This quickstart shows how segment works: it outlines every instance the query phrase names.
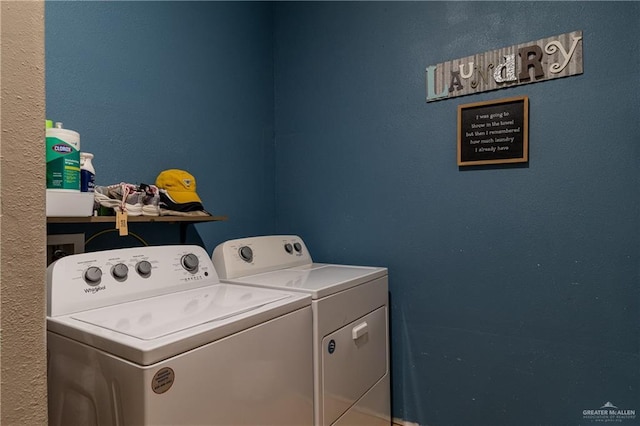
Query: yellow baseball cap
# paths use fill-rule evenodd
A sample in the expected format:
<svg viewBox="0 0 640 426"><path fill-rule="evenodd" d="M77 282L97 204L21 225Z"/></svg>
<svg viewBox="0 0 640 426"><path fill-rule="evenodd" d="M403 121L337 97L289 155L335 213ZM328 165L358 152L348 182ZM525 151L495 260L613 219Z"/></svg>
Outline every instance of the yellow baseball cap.
<svg viewBox="0 0 640 426"><path fill-rule="evenodd" d="M177 203L183 204L184 203L196 202L203 203L196 192L196 181L193 175L192 175L186 171L178 169L169 169L161 172L156 179L156 185L158 188L166 190L171 198Z"/></svg>

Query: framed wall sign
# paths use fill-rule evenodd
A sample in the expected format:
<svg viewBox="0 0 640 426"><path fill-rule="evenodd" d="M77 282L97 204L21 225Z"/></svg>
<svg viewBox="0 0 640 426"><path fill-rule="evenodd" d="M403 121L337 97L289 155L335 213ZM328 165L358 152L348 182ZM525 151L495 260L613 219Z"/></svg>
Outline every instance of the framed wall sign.
<svg viewBox="0 0 640 426"><path fill-rule="evenodd" d="M527 96L521 96L468 104L458 105L458 166L515 163L528 162L528 127L529 101Z"/></svg>

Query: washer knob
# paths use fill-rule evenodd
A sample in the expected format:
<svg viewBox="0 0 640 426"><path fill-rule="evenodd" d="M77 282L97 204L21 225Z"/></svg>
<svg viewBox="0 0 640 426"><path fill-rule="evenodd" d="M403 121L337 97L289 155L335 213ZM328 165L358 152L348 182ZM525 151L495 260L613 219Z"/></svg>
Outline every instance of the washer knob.
<svg viewBox="0 0 640 426"><path fill-rule="evenodd" d="M190 272L196 272L198 268L199 262L198 258L195 254L191 253L184 255L181 260L181 265L182 263L183 268Z"/></svg>
<svg viewBox="0 0 640 426"><path fill-rule="evenodd" d="M293 249L292 245L290 243L286 243L284 246L286 252L290 254L292 253Z"/></svg>
<svg viewBox="0 0 640 426"><path fill-rule="evenodd" d="M118 263L112 267L111 272L112 276L117 280L125 280L128 274L128 268L125 264L121 263Z"/></svg>
<svg viewBox="0 0 640 426"><path fill-rule="evenodd" d="M83 276L86 283L92 286L96 285L100 282L102 273L101 269L99 267L91 266L93 267L89 267L84 273Z"/></svg>
<svg viewBox="0 0 640 426"><path fill-rule="evenodd" d="M145 260L138 262L136 265L136 270L138 274L144 277L148 277L151 273L152 266L151 266L150 262L149 262Z"/></svg>
<svg viewBox="0 0 640 426"><path fill-rule="evenodd" d="M295 242L297 243L294 243L294 248L296 252L300 253L302 251L302 247L300 243L299 242Z"/></svg>
<svg viewBox="0 0 640 426"><path fill-rule="evenodd" d="M239 255L241 259L248 263L252 262L253 258L253 252L251 248L247 246L244 246L239 249Z"/></svg>

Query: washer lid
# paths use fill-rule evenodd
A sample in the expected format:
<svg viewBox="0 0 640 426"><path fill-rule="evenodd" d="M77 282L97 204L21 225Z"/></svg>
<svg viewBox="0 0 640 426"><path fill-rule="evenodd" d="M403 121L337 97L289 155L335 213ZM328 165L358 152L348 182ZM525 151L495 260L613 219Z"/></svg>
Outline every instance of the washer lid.
<svg viewBox="0 0 640 426"><path fill-rule="evenodd" d="M275 288L290 291L297 291L311 294L313 299L317 299L361 284L388 274L386 268L325 264L315 264L307 265L239 278L228 282L247 284L263 287Z"/></svg>
<svg viewBox="0 0 640 426"><path fill-rule="evenodd" d="M311 297L305 294L224 284L212 285L71 314L47 318L47 331L85 344L140 365L148 365L214 342L237 333L304 308L310 309Z"/></svg>
<svg viewBox="0 0 640 426"><path fill-rule="evenodd" d="M243 287L220 284L111 306L73 314L70 318L95 326L143 340L153 340L203 324L222 320L251 311L270 303L290 297L290 295Z"/></svg>

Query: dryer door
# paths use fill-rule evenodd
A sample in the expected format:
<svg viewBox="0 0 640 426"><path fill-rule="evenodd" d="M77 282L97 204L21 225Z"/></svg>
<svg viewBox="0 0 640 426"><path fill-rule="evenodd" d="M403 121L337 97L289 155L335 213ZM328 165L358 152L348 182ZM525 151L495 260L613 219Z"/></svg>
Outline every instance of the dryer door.
<svg viewBox="0 0 640 426"><path fill-rule="evenodd" d="M330 425L352 406L375 384L386 374L388 366L388 336L386 307L382 307L324 337L322 353L323 385L322 383L324 425Z"/></svg>

